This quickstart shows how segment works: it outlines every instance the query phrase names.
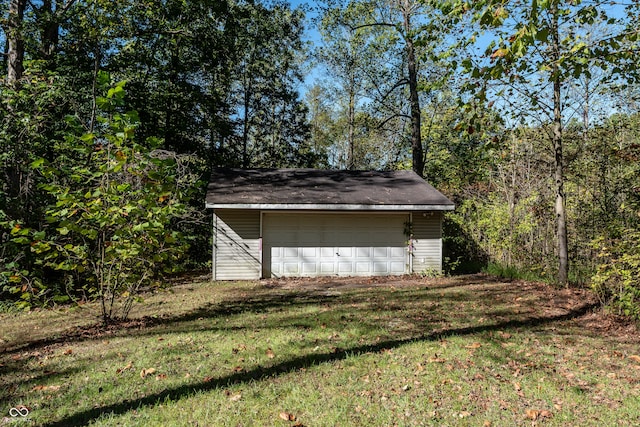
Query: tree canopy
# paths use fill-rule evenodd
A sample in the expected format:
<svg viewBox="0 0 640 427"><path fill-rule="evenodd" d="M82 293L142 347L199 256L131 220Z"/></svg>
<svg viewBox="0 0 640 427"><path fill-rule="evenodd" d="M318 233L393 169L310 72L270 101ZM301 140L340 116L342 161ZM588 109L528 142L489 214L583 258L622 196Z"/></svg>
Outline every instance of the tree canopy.
<svg viewBox="0 0 640 427"><path fill-rule="evenodd" d="M297 167L363 169L413 169L456 201L459 209L445 217L445 268L449 273L482 269L510 271L560 284L592 285L604 301L630 315L639 316L640 149L637 2L537 0L533 1L375 0L325 1L294 7L284 1L204 0L185 1L82 0L0 0L0 298L23 307L96 297L105 303L105 321L125 314L139 291L155 285L172 272L206 266L210 234L208 215L201 205L212 167ZM124 298L120 315L107 305Z"/></svg>

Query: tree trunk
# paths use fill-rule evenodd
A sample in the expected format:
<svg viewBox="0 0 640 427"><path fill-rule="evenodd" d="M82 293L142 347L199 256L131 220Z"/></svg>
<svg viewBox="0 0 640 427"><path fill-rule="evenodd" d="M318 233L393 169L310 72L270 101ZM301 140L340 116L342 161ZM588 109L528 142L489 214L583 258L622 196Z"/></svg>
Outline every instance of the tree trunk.
<svg viewBox="0 0 640 427"><path fill-rule="evenodd" d="M352 77L350 84L349 93L348 118L348 142L347 165L346 169L351 170L355 169L355 110L355 84Z"/></svg>
<svg viewBox="0 0 640 427"><path fill-rule="evenodd" d="M404 6L402 10L404 21L404 34L406 46L407 62L409 82L410 99L411 134L412 156L413 169L420 177L424 177L424 157L421 136L421 113L418 92L418 75L417 64L415 56L415 48L412 37L411 30L411 7L410 0L404 0Z"/></svg>
<svg viewBox="0 0 640 427"><path fill-rule="evenodd" d="M8 56L9 46L8 41L5 36L5 38L4 49L3 49L1 57L1 64L2 70L7 70L8 68Z"/></svg>
<svg viewBox="0 0 640 427"><path fill-rule="evenodd" d="M49 69L55 69L55 54L59 40L59 29L58 18L54 9L52 0L44 0L40 9L40 14L44 15L44 19L41 30L41 39L40 54L43 60L45 60Z"/></svg>
<svg viewBox="0 0 640 427"><path fill-rule="evenodd" d="M9 5L8 30L6 35L7 39L8 51L7 80L8 85L12 87L17 87L21 78L23 73L24 48L24 41L22 35L22 25L24 17L24 13L26 6L26 0L11 0Z"/></svg>
<svg viewBox="0 0 640 427"><path fill-rule="evenodd" d="M244 94L243 112L244 114L243 119L242 142L242 168L249 168L248 146L249 130L249 120L250 108L249 104L250 100L250 87L248 87L247 82L246 75L245 77Z"/></svg>
<svg viewBox="0 0 640 427"><path fill-rule="evenodd" d="M558 284L562 286L568 286L568 272L569 268L568 251L568 243L566 217L566 203L564 191L564 171L562 121L561 86L561 77L558 63L560 58L560 42L558 22L558 16L559 14L557 1L553 1L550 11L552 18L552 24L551 28L552 36L552 56L553 62L552 73L554 104L554 115L552 131L552 136L555 158L555 173L556 195L555 210L557 225L557 245L559 262L558 277Z"/></svg>

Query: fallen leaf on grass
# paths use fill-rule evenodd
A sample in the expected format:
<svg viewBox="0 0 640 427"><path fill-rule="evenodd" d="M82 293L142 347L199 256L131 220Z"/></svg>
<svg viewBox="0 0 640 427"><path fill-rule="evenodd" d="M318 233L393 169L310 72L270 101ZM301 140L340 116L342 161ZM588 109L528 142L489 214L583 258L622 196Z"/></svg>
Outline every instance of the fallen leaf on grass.
<svg viewBox="0 0 640 427"><path fill-rule="evenodd" d="M530 419L534 421L538 420L540 418L551 418L553 415L550 411L546 410L539 410L530 409L526 410L526 418Z"/></svg>
<svg viewBox="0 0 640 427"><path fill-rule="evenodd" d="M431 363L444 363L447 361L444 359L440 358L436 356L429 358L428 362Z"/></svg>
<svg viewBox="0 0 640 427"><path fill-rule="evenodd" d="M232 353L235 354L236 354L241 351L245 351L247 348L245 344L241 344L236 347L232 349Z"/></svg>
<svg viewBox="0 0 640 427"><path fill-rule="evenodd" d="M532 420L535 421L539 418L540 414L540 411L531 409L527 409L525 414L527 418Z"/></svg>
<svg viewBox="0 0 640 427"><path fill-rule="evenodd" d="M124 371L131 369L133 367L133 363L131 361L123 368L118 368L116 371L117 374L119 374L123 372Z"/></svg>
<svg viewBox="0 0 640 427"><path fill-rule="evenodd" d="M241 366L237 366L233 368L233 372L238 373L240 373L244 371L244 367L243 369Z"/></svg>
<svg viewBox="0 0 640 427"><path fill-rule="evenodd" d="M296 419L295 415L285 412L281 412L279 415L280 418L286 421L295 421Z"/></svg>
<svg viewBox="0 0 640 427"><path fill-rule="evenodd" d="M31 391L50 391L54 392L59 390L60 388L60 386L52 385L48 386L42 385L38 385L34 387L33 388Z"/></svg>
<svg viewBox="0 0 640 427"><path fill-rule="evenodd" d="M546 410L542 410L541 412L540 410L540 417L543 418L552 418L553 416L553 415L550 411Z"/></svg>
<svg viewBox="0 0 640 427"><path fill-rule="evenodd" d="M519 383L515 383L514 386L516 393L519 397L524 398L525 398L525 396Z"/></svg>
<svg viewBox="0 0 640 427"><path fill-rule="evenodd" d="M628 358L638 363L640 363L640 356L638 355L631 355L629 356L628 357Z"/></svg>
<svg viewBox="0 0 640 427"><path fill-rule="evenodd" d="M74 351L70 348L64 351L64 355L71 355L73 352Z"/></svg>
<svg viewBox="0 0 640 427"><path fill-rule="evenodd" d="M237 393L229 396L229 400L234 402L239 401L242 397L241 393Z"/></svg>
<svg viewBox="0 0 640 427"><path fill-rule="evenodd" d="M155 381L163 380L167 378L167 375L165 374L160 374L158 375L157 375L155 379L157 380Z"/></svg>
<svg viewBox="0 0 640 427"><path fill-rule="evenodd" d="M266 354L268 358L273 359L275 357L275 353L273 352L271 348L269 348L266 350Z"/></svg>
<svg viewBox="0 0 640 427"><path fill-rule="evenodd" d="M140 373L140 376L143 380L146 376L154 374L156 371L156 369L154 368L149 368L147 369L142 369Z"/></svg>
<svg viewBox="0 0 640 427"><path fill-rule="evenodd" d="M481 347L482 345L482 344L478 342L475 342L471 344L466 346L467 349L477 349Z"/></svg>

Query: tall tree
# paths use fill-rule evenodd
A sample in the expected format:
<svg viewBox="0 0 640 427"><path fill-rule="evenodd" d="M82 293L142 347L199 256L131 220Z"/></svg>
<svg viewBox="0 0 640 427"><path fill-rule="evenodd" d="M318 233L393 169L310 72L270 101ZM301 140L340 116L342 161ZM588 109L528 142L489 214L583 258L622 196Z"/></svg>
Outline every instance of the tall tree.
<svg viewBox="0 0 640 427"><path fill-rule="evenodd" d="M421 176L424 176L425 153L428 149L422 140L421 113L421 95L430 91L429 80L420 65L429 64L429 58L437 49L438 43L444 36L444 31L433 18L432 9L428 4L414 0L353 0L346 8L329 7L325 14L341 14L337 21L351 31L361 33L368 32L369 36L362 41L370 45L369 52L376 48L380 54L377 59L372 53L366 57L368 71L365 73L370 87L367 96L379 111L386 116L381 118L382 124L400 116L407 121L412 164L412 169ZM404 104L399 109L394 98L400 90L404 98Z"/></svg>
<svg viewBox="0 0 640 427"><path fill-rule="evenodd" d="M322 40L322 45L316 52L316 57L328 70L331 76L331 84L335 86L336 95L345 97L337 105L344 105L346 110L346 169L356 169L357 161L355 157L356 145L356 125L355 121L357 108L363 97L366 83L367 63L371 63L372 53L367 43L367 35L365 31L353 28L357 23L357 17L354 21L353 15L359 16L360 8L353 6L351 8L327 10L321 18L319 28Z"/></svg>
<svg viewBox="0 0 640 427"><path fill-rule="evenodd" d="M624 62L633 48L627 43L635 43L637 32L626 27L624 19L612 14L608 2L600 1L581 2L557 0L534 1L527 5L519 1L487 1L457 4L457 12L463 14L473 10L475 24L495 37L487 49L485 59L475 63L469 58L462 63L474 79L474 86L482 88L478 98L493 97L500 100L500 104L507 110L515 111L524 120L541 120L546 126L553 153L553 178L555 190L555 207L558 267L557 283L564 285L568 284L569 262L569 249L567 231L565 183L566 158L564 154L563 129L567 121L567 88L570 81L585 76L589 77L594 69L603 69L611 73L621 70L620 63ZM606 22L608 31L594 36L588 30L597 22ZM523 102L524 108L512 108L517 102Z"/></svg>
<svg viewBox="0 0 640 427"><path fill-rule="evenodd" d="M235 143L228 147L237 154L239 165L243 167L258 166L265 163L261 153L280 149L284 152L301 150L306 151L301 145L308 133L308 127L293 125L296 121L306 119L306 114L296 88L302 81L301 67L302 63L301 53L304 47L302 40L304 16L301 10L292 10L287 4L277 4L269 8L260 4L248 4L239 10L235 25L242 29L235 41L234 50L236 54L234 58L235 65L231 73L237 77L231 82L230 101L232 113L235 123ZM288 161L278 165L283 166L292 164ZM301 132L296 135L296 128Z"/></svg>
<svg viewBox="0 0 640 427"><path fill-rule="evenodd" d="M27 2L26 0L10 0L8 12L7 26L5 31L7 43L7 82L9 86L14 87L18 85L24 70L23 60L24 61L25 50L23 28L24 15Z"/></svg>

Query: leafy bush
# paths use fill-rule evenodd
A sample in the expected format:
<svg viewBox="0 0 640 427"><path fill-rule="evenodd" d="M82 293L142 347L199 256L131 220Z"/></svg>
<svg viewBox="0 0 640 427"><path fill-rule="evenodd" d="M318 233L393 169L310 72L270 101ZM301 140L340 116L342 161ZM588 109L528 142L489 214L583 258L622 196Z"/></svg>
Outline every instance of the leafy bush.
<svg viewBox="0 0 640 427"><path fill-rule="evenodd" d="M602 303L610 307L619 314L629 316L640 320L640 230L626 230L619 238L607 242L602 238L596 240L593 244L601 250L598 256L599 262L596 273L592 278L592 287L599 297Z"/></svg>
<svg viewBox="0 0 640 427"><path fill-rule="evenodd" d="M6 241L12 245L17 261L6 263L2 276L5 289L20 296L21 304L26 306L46 293L51 294L54 302L63 302L78 293L101 302L103 322L107 323L117 318L126 318L143 288L160 284L158 278L164 273L172 272L187 249L186 239L174 226L186 213L182 190L189 187L189 182L180 182L176 157L167 152L153 149L159 143L149 139L144 146L135 142L136 112L119 112L125 94L124 83L119 83L97 100L103 114L93 132L76 135L70 132L65 141L66 153L50 161L40 158L30 165L45 178L38 188L52 201L45 209L44 224L37 228L24 227L18 222L4 222ZM34 257L32 265L55 276L54 289L31 270L20 269L19 257ZM73 127L73 118L68 123Z"/></svg>

